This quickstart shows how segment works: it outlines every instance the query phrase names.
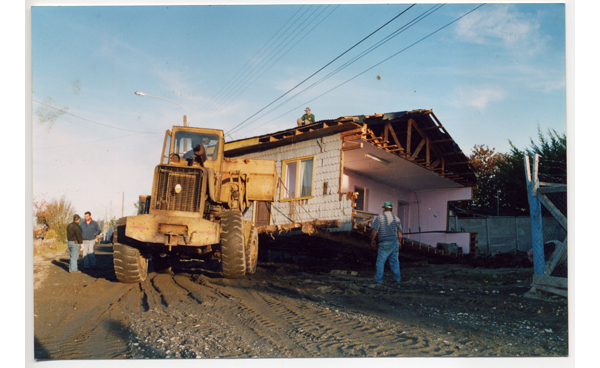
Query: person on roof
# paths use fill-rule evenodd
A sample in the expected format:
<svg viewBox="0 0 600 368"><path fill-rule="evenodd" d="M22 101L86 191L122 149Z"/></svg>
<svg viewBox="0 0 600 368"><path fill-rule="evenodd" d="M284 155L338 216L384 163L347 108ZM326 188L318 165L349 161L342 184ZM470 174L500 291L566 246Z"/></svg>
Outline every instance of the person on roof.
<svg viewBox="0 0 600 368"><path fill-rule="evenodd" d="M305 110L305 113L301 118L297 119L297 125L300 126L311 124L315 122L315 118L314 114L311 114L311 111L309 107L308 106Z"/></svg>

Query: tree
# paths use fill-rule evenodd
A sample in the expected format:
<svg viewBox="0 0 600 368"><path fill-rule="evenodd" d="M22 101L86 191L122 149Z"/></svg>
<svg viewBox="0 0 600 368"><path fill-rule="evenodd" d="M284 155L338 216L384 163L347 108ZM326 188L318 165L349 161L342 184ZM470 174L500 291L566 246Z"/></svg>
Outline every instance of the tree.
<svg viewBox="0 0 600 368"><path fill-rule="evenodd" d="M70 201L63 196L58 199L53 199L49 202L42 198L34 200L34 214L37 224L43 227L46 231L53 230L57 233L57 240L62 241L66 241L66 226L71 222L75 212Z"/></svg>
<svg viewBox="0 0 600 368"><path fill-rule="evenodd" d="M567 160L566 134L559 134L554 130L549 129L546 137L538 126L538 133L539 145L532 138L530 141L530 147L522 151L520 150L510 141L511 151L506 160L498 164L499 171L498 176L499 181L506 200L513 215L529 215L529 209L526 185L524 159L526 155L532 158L535 154L539 154L539 165L538 169L540 181L566 184L567 174Z"/></svg>
<svg viewBox="0 0 600 368"><path fill-rule="evenodd" d="M48 227L45 219L46 213L45 215L47 203L43 197L34 197L33 201L34 211L34 217L36 226L34 226L33 233L34 238L46 236L47 230L48 232Z"/></svg>
<svg viewBox="0 0 600 368"><path fill-rule="evenodd" d="M474 169L478 184L476 199L468 204L468 209L487 214L496 214L504 203L500 184L497 177L499 170L499 163L506 160L506 155L502 153L496 153L494 148L490 149L487 145L475 145L469 159L471 164Z"/></svg>
<svg viewBox="0 0 600 368"><path fill-rule="evenodd" d="M511 149L509 153L497 153L485 145L475 145L470 156L470 162L474 169L478 183L478 188L475 201L456 203L454 208L483 215L505 215L516 216L529 214L529 208L525 177L524 157L539 154L539 175L540 181L566 184L566 134L559 134L554 130L548 130L547 136L538 128L539 144L530 139L530 147L520 151L509 139Z"/></svg>

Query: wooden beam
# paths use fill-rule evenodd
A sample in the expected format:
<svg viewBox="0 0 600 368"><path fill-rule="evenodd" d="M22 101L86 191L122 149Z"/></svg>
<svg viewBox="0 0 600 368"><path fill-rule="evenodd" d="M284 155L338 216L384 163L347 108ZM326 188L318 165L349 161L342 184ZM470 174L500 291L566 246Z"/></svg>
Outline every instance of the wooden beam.
<svg viewBox="0 0 600 368"><path fill-rule="evenodd" d="M317 229L341 227L341 219L331 220L320 220L316 219L316 220L306 222L298 223L291 223L279 225L270 225L262 226L257 229L259 234L264 233L287 232L293 230L301 229L304 233L314 233Z"/></svg>
<svg viewBox="0 0 600 368"><path fill-rule="evenodd" d="M564 257L567 250L567 238L564 242L558 242L557 246L551 256L546 266L546 275L550 276L556 267Z"/></svg>
<svg viewBox="0 0 600 368"><path fill-rule="evenodd" d="M346 142L342 147L342 151L346 151L363 148L363 143L361 142Z"/></svg>
<svg viewBox="0 0 600 368"><path fill-rule="evenodd" d="M545 182L541 182L540 180L539 184L542 188L542 186L546 187L550 186L551 187L562 187L566 188L567 184L557 183Z"/></svg>
<svg viewBox="0 0 600 368"><path fill-rule="evenodd" d="M538 191L535 195L538 199L548 210L557 221L563 228L565 230L567 230L567 219L558 209L548 198L544 193L539 193L539 188ZM536 174L537 176L537 171Z"/></svg>
<svg viewBox="0 0 600 368"><path fill-rule="evenodd" d="M454 140L450 138L451 139L443 139L432 141L430 142L435 144L437 143L448 142L453 142Z"/></svg>
<svg viewBox="0 0 600 368"><path fill-rule="evenodd" d="M413 119L409 119L408 121L407 134L407 139L406 150L407 154L411 155L411 139Z"/></svg>
<svg viewBox="0 0 600 368"><path fill-rule="evenodd" d="M397 147L402 148L402 146L399 141L395 132L392 125L390 124L388 124L391 135Z"/></svg>
<svg viewBox="0 0 600 368"><path fill-rule="evenodd" d="M384 135L383 137L384 141L389 141L388 138L388 132L390 128L390 124L389 123L385 125L384 130Z"/></svg>
<svg viewBox="0 0 600 368"><path fill-rule="evenodd" d="M363 132L363 128L352 129L354 130L345 131L340 133L340 137L343 138L352 135L358 134L362 134Z"/></svg>
<svg viewBox="0 0 600 368"><path fill-rule="evenodd" d="M430 143L429 138L426 137L426 164L429 165L430 161Z"/></svg>
<svg viewBox="0 0 600 368"><path fill-rule="evenodd" d="M457 162L447 163L447 166L451 166L464 164L468 164L471 162L469 161L460 161L462 162Z"/></svg>
<svg viewBox="0 0 600 368"><path fill-rule="evenodd" d="M342 141L345 142L352 141L364 138L362 134L352 134L354 135L349 135L342 138Z"/></svg>
<svg viewBox="0 0 600 368"><path fill-rule="evenodd" d="M416 157L419 154L421 150L424 146L426 142L425 138L424 140L423 138L412 155Z"/></svg>
<svg viewBox="0 0 600 368"><path fill-rule="evenodd" d="M535 289L544 291L552 293L568 298L568 291L563 289L560 289L553 287L541 285L533 284L533 286Z"/></svg>
<svg viewBox="0 0 600 368"><path fill-rule="evenodd" d="M567 186L565 185L563 186L550 186L542 187L538 188L538 193L545 193L543 194L550 193L563 193L567 191ZM542 183L539 184L542 185Z"/></svg>
<svg viewBox="0 0 600 368"><path fill-rule="evenodd" d="M537 285L551 286L554 287L566 289L568 288L568 279L566 278L538 275L533 275L533 283Z"/></svg>
<svg viewBox="0 0 600 368"><path fill-rule="evenodd" d="M441 162L441 161L439 158L435 160L430 166L431 169L432 167L432 169L437 167ZM443 172L443 168L441 168L439 169L436 170L442 170Z"/></svg>

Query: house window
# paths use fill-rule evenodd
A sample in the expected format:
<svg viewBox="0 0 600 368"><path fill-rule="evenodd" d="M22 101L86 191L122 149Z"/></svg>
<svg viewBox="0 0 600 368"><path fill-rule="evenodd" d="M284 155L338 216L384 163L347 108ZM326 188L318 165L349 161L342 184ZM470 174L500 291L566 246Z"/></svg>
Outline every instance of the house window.
<svg viewBox="0 0 600 368"><path fill-rule="evenodd" d="M282 166L283 170L283 182L285 187L282 190L281 199L295 199L313 197L313 184L314 162L314 157L305 157L296 159L288 160L283 161Z"/></svg>

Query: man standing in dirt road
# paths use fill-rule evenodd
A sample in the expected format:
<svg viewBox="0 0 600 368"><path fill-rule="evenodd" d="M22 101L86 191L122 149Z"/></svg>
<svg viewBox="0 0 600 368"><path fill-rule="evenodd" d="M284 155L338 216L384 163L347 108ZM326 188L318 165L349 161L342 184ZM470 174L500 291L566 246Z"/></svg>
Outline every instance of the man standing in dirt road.
<svg viewBox="0 0 600 368"><path fill-rule="evenodd" d="M398 258L402 233L402 229L401 220L392 213L393 205L391 202L386 202L383 206L384 212L375 219L372 226L371 245L376 248L376 243L375 239L379 234L379 243L378 254L376 262L376 273L374 279L375 283L382 283L383 279L385 264L388 258L394 281L398 282L401 281L399 262Z"/></svg>
<svg viewBox="0 0 600 368"><path fill-rule="evenodd" d="M67 235L68 247L70 255L69 270L70 273L74 273L79 272L77 266L77 260L79 256L80 247L83 243L82 234L82 230L79 224L80 220L80 216L76 213L73 217L73 222L67 225L66 231Z"/></svg>
<svg viewBox="0 0 600 368"><path fill-rule="evenodd" d="M82 232L83 240L83 258L84 263L82 269L88 269L86 268L96 267L96 261L95 257L94 248L96 242L100 236L101 230L97 222L91 218L91 214L88 210L84 215L84 223L80 224Z"/></svg>

